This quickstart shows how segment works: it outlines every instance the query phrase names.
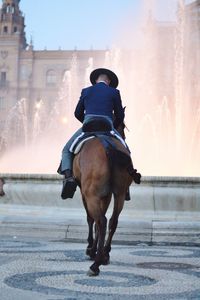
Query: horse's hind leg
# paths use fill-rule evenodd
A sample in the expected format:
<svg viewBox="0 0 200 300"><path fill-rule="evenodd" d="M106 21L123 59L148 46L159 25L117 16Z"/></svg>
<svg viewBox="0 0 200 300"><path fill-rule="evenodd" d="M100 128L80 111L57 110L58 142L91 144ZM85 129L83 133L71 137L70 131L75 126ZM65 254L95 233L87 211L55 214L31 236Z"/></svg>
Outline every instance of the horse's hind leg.
<svg viewBox="0 0 200 300"><path fill-rule="evenodd" d="M94 219L92 218L88 215L87 214L87 219L89 231L88 232L88 237L87 242L88 240L88 245L86 251L86 255L88 255L92 260L94 259L96 255L96 251L97 247L96 245L97 243L95 242L97 238L96 239L96 235L94 240L93 235L93 231Z"/></svg>
<svg viewBox="0 0 200 300"><path fill-rule="evenodd" d="M91 244L89 243L87 248L86 251L86 255L88 255L89 256L91 260L95 260L97 250L98 238L98 232L96 224L95 225L94 227L95 231L95 237L93 240L93 227L94 221L93 219L92 229L91 227L92 231L92 235Z"/></svg>
<svg viewBox="0 0 200 300"><path fill-rule="evenodd" d="M84 198L84 197L82 198L85 209L87 214L88 231L88 235L87 242L88 240L88 245L86 249L86 255L87 255L93 260L95 258L97 246L96 246L97 244L96 239L97 239L95 235L95 239L94 241L93 235L93 231L94 219L90 216L88 211L86 202Z"/></svg>
<svg viewBox="0 0 200 300"><path fill-rule="evenodd" d="M121 195L117 196L115 194L114 199L114 204L113 213L109 221L109 228L108 237L105 244L104 251L104 264L108 264L110 259L110 255L109 254L111 250L111 245L113 236L116 230L118 223L118 219L120 214L122 210L124 205L124 201L125 195Z"/></svg>
<svg viewBox="0 0 200 300"><path fill-rule="evenodd" d="M101 199L97 198L93 198L92 201L88 201L87 204L88 211L95 221L96 229L96 234L99 236L96 236L95 241L98 242L97 246L97 250L94 262L90 267L88 274L90 276L95 276L99 274L100 270L99 271L99 266L102 264L104 255L104 247L106 231L107 220L104 214L103 214L99 204L100 204Z"/></svg>
<svg viewBox="0 0 200 300"><path fill-rule="evenodd" d="M97 242L98 240L97 251L94 262L90 267L88 274L90 276L96 276L99 274L100 270L99 271L99 266L104 263L104 246L106 231L107 220L105 216L101 216L97 222L96 220L97 231L98 237Z"/></svg>
<svg viewBox="0 0 200 300"><path fill-rule="evenodd" d="M89 250L89 254L88 255L92 258L90 259L94 259L96 254L98 241L98 233L97 226L95 223L95 239L93 240L93 244L91 248L86 250ZM104 216L106 213L111 200L111 192L109 195L103 198L102 197L101 206L101 211ZM103 254L102 259L102 264L107 264L107 260L105 256L105 259ZM107 219L106 222L107 224Z"/></svg>

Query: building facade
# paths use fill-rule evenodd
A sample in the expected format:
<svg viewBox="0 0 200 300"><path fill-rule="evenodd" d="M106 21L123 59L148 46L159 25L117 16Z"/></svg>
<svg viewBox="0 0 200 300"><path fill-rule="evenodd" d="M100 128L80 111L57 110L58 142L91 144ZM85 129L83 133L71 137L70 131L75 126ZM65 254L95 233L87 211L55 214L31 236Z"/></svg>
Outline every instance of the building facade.
<svg viewBox="0 0 200 300"><path fill-rule="evenodd" d="M0 155L2 147L9 149L9 145L14 145L22 134L22 141L27 133L32 131L28 126L33 127L40 131L42 122L35 124L33 119L38 114L33 114L39 107L41 100L45 107L45 116L49 115L61 91L66 98L71 99L73 91L66 89L63 83L66 73L70 72L72 78L68 78L68 85L78 91L88 82L89 74L93 68L105 66L113 68L112 59L108 55L112 56L112 51L94 50L76 50L72 51L64 50L46 50L38 51L34 49L32 43L28 44L26 40L24 15L20 9L20 0L2 0L2 6L0 10ZM200 75L200 0L196 0L188 5L180 5L177 11L177 19L175 23L158 22L150 17L143 33L146 37L146 43L144 47L130 53L117 53L117 59L112 58L118 62L114 69L120 77L120 89L126 92L125 97L132 99L131 105L134 104L137 108L138 122L142 119L144 112L144 107L148 113L166 96L173 120L173 125L179 116L176 112L177 108L174 104L177 98L177 105L188 92L188 102L182 106L187 111L191 110L191 114L198 110L200 89L199 81ZM12 110L22 99L26 99L26 112L19 106L17 111ZM72 109L68 101L63 100L64 105L69 111L69 116L72 115ZM130 123L137 118L131 114ZM146 109L147 105L151 106L149 111ZM9 118L14 120L8 124ZM74 98L77 102L79 95ZM62 115L63 122L67 121ZM196 105L191 106L191 101ZM16 118L21 118L17 123ZM62 105L58 108L62 111ZM58 120L54 119L56 125ZM39 117L42 118L42 112Z"/></svg>
<svg viewBox="0 0 200 300"><path fill-rule="evenodd" d="M48 109L51 105L52 101L57 97L65 72L71 69L73 63L78 62L77 69L78 77L83 78L89 62L92 58L92 66L98 66L100 62L104 59L105 51L95 51L91 50L85 51L65 51L61 50L53 51L35 51L32 44L28 45L26 40L25 29L25 21L19 5L20 0L3 0L0 12L0 133L3 128L10 109L21 99L26 99L28 103L28 110L31 111L36 102L42 99ZM31 113L28 117L31 118Z"/></svg>
<svg viewBox="0 0 200 300"><path fill-rule="evenodd" d="M188 64L188 69L190 74L191 82L191 86L193 86L194 96L193 94L193 99L196 103L196 108L199 104L200 87L199 83L200 79L200 0L196 0L189 4L185 7L185 24L187 35L188 46L186 47L188 52L186 55L191 56L190 64Z"/></svg>

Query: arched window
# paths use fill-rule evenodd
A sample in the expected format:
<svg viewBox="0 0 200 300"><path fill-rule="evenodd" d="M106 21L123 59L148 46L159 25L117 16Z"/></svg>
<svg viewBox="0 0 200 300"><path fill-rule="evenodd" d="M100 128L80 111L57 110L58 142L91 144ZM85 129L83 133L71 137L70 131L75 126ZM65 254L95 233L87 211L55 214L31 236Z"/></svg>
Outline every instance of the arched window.
<svg viewBox="0 0 200 300"><path fill-rule="evenodd" d="M56 74L54 70L48 70L46 74L46 85L49 86L55 86L56 84Z"/></svg>
<svg viewBox="0 0 200 300"><path fill-rule="evenodd" d="M0 76L0 87L5 87L7 83L7 75L5 71L1 71Z"/></svg>
<svg viewBox="0 0 200 300"><path fill-rule="evenodd" d="M12 4L12 13L15 13L15 4Z"/></svg>
<svg viewBox="0 0 200 300"><path fill-rule="evenodd" d="M69 71L70 70L66 69L62 71L62 79L61 77L63 83L64 81L65 83L67 76L67 75Z"/></svg>
<svg viewBox="0 0 200 300"><path fill-rule="evenodd" d="M5 97L0 96L0 110L2 110L6 108L6 101Z"/></svg>
<svg viewBox="0 0 200 300"><path fill-rule="evenodd" d="M6 26L3 27L3 32L6 33L8 32L8 27Z"/></svg>

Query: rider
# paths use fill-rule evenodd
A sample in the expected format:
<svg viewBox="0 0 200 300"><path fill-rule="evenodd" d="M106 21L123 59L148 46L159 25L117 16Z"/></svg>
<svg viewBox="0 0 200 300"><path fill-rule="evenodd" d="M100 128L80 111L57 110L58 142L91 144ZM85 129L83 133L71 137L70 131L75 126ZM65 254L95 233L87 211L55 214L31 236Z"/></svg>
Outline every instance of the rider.
<svg viewBox="0 0 200 300"><path fill-rule="evenodd" d="M113 122L113 114L116 121L119 125L124 119L124 110L122 104L120 93L116 88L118 85L118 79L115 73L110 70L104 68L100 68L93 71L90 75L90 79L92 86L83 89L78 103L75 110L75 116L78 120L84 124L90 120L96 117L101 117L107 120L110 124L112 129L119 135L119 133L114 129ZM64 147L62 153L62 159L58 171L59 174L63 174L65 176L65 180L63 182L63 187L61 195L62 199L72 198L74 193L76 189L77 184L73 175L72 171L73 157L73 153L70 152L70 148L75 139L83 132L81 127L70 139ZM137 171L133 169L133 180L139 184L141 176Z"/></svg>

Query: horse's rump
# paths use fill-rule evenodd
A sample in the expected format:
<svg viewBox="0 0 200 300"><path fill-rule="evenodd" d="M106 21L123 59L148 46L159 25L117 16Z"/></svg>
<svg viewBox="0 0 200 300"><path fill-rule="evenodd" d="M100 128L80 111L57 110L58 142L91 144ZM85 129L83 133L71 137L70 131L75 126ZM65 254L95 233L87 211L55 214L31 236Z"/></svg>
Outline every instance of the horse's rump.
<svg viewBox="0 0 200 300"><path fill-rule="evenodd" d="M76 178L81 186L82 193L84 194L90 192L90 193L95 192L95 194L103 196L109 191L109 185L110 171L109 164L106 153L103 147L100 142L97 138L93 138L85 143L82 148L80 152L75 156L74 161L74 170L73 170L75 178Z"/></svg>
<svg viewBox="0 0 200 300"><path fill-rule="evenodd" d="M118 186L121 178L123 172L123 180L127 181L126 176L130 179L130 175L126 172L127 168L132 164L130 155L128 151L119 141L114 138L106 137L101 136L93 139L86 142L82 149L80 153L75 156L74 163L74 175L82 187L92 189L99 193L103 195L107 194L109 192L113 192L113 187L117 181Z"/></svg>

